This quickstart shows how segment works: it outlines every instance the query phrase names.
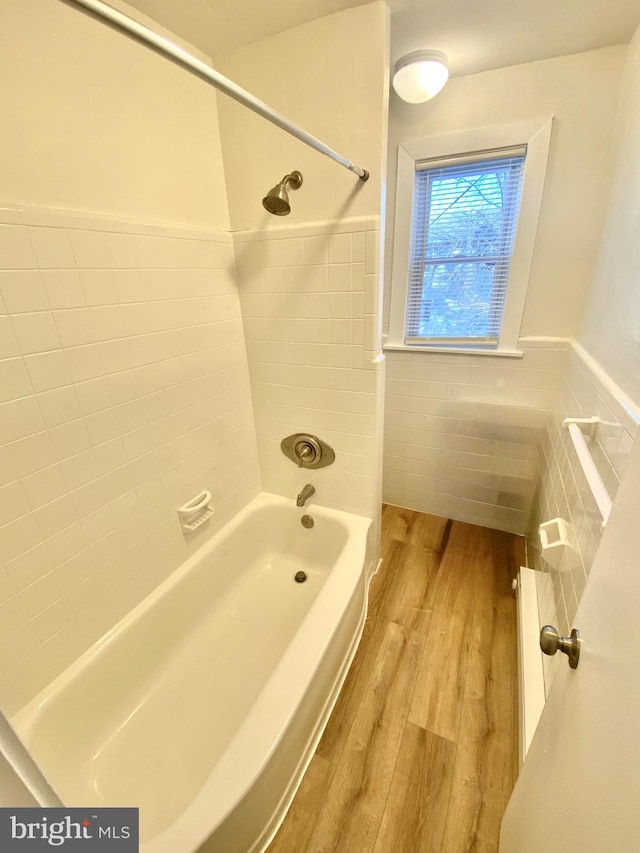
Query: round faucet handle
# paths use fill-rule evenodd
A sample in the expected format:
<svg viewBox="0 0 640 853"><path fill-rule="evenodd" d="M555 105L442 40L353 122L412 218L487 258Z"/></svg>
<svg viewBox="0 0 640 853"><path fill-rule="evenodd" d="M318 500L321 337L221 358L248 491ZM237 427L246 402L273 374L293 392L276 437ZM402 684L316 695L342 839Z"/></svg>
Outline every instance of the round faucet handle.
<svg viewBox="0 0 640 853"><path fill-rule="evenodd" d="M303 467L305 463L310 464L314 462L318 456L318 452L311 442L301 441L295 445L295 454L298 460L299 467Z"/></svg>

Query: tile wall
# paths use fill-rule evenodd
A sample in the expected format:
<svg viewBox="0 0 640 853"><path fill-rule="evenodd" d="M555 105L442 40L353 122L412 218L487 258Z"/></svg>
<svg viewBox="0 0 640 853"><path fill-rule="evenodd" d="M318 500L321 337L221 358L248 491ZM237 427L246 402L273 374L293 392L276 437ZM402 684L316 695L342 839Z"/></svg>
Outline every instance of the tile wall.
<svg viewBox="0 0 640 853"><path fill-rule="evenodd" d="M547 425L555 408L566 356L565 343L521 340L518 348L524 352L522 359L451 354L386 351L387 371L384 441L383 501L425 512L521 534L527 531L542 458L541 449Z"/></svg>
<svg viewBox="0 0 640 853"><path fill-rule="evenodd" d="M201 541L231 517L261 488L245 349L230 234L164 228L57 212L5 208L0 211L0 703L6 714L14 712L179 565ZM204 488L211 490L217 513L201 532L184 539L175 509Z"/></svg>
<svg viewBox="0 0 640 853"><path fill-rule="evenodd" d="M579 463L568 432L561 427L565 418L598 416L605 422L599 425L594 439L587 438L591 453L610 496L614 498L621 478L624 474L640 418L640 408L617 387L581 347L574 344L567 346L567 361L553 416L545 433L541 479L534 501L529 536L529 563L542 573L538 580L538 599L540 624L554 624L565 637L572 627L577 610L602 534L602 519ZM574 550L566 571L557 572L542 558L538 533L538 524L560 516L568 523ZM546 687L548 691L559 662L557 657L543 657Z"/></svg>
<svg viewBox="0 0 640 853"><path fill-rule="evenodd" d="M384 363L379 356L379 333L377 327L379 248L379 219L371 217L234 233L238 275L263 485L265 490L293 498L306 481L317 488L315 499L321 504L377 518L380 506L381 433ZM317 471L298 469L280 450L280 441L289 434L307 431L318 435L336 450L334 465Z"/></svg>
<svg viewBox="0 0 640 853"><path fill-rule="evenodd" d="M555 624L564 635L570 630L602 535L601 518L563 422L564 418L598 416L603 420L594 439L586 439L611 498L615 497L640 421L640 407L630 400L577 343L561 339L521 339L518 346L524 353L522 360L387 351L383 501L528 536L528 564L538 570L538 600L540 624ZM566 571L557 572L542 558L538 530L540 523L559 517L567 521L574 548ZM544 657L547 690L557 668L557 658Z"/></svg>

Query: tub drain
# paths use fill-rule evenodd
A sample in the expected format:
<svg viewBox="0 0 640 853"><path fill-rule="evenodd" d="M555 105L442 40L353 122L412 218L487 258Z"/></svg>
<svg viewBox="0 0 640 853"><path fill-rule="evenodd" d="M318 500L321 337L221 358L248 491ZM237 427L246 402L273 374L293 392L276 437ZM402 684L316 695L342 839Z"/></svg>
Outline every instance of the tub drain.
<svg viewBox="0 0 640 853"><path fill-rule="evenodd" d="M294 580L298 583L304 583L307 579L307 574L303 571L299 571L294 575Z"/></svg>

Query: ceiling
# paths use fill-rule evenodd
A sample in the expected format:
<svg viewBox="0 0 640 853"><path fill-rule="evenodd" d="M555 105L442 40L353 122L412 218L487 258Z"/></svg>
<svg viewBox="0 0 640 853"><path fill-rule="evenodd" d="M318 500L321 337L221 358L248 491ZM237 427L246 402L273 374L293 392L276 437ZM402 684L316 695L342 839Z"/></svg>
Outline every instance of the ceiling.
<svg viewBox="0 0 640 853"><path fill-rule="evenodd" d="M457 76L628 42L640 20L640 3L636 0L388 0L392 15L391 61L412 50L427 48L442 50L448 55L451 74ZM131 5L212 57L224 52L339 10L365 4L368 0L180 0L127 0Z"/></svg>
<svg viewBox="0 0 640 853"><path fill-rule="evenodd" d="M423 48L439 49L448 54L451 74L457 76L629 42L640 20L640 3L636 0L389 0L392 11L392 61L412 50Z"/></svg>
<svg viewBox="0 0 640 853"><path fill-rule="evenodd" d="M177 0L127 0L128 4L152 18L177 35L190 42L211 57L343 9L366 4L372 0Z"/></svg>

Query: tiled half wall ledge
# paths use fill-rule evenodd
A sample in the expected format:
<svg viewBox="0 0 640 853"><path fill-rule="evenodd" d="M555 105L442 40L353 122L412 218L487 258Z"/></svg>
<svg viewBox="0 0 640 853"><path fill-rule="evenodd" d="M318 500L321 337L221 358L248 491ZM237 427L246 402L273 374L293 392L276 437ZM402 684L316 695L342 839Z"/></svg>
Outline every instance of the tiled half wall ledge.
<svg viewBox="0 0 640 853"><path fill-rule="evenodd" d="M565 340L542 341L520 339L519 348L525 353L520 360L486 356L437 353L386 352L387 376L385 411L384 476L384 501L417 510L517 533L526 533L541 465L545 432L553 414L567 356Z"/></svg>
<svg viewBox="0 0 640 853"><path fill-rule="evenodd" d="M387 374L385 410L384 499L390 503L527 535L540 514L539 507L546 480L560 441L569 449L568 437L561 427L563 417L599 414L610 426L602 427L591 451L613 496L635 433L637 411L579 344L567 339L521 339L522 360L432 353L386 352ZM565 453L566 464L578 471L575 453Z"/></svg>
<svg viewBox="0 0 640 853"><path fill-rule="evenodd" d="M640 406L626 396L592 357L572 339L522 339L518 342L524 356L520 361L477 356L387 352L383 499L390 503L527 536L529 564L539 571L538 596L540 624L554 624L565 635L571 628L602 534L602 520L568 434L562 427L564 418L599 416L605 423L599 426L596 439L586 439L602 478L612 499L624 474L640 418ZM561 516L569 525L576 551L570 571L555 572L542 557L538 533L539 523ZM545 686L550 686L558 660L545 657Z"/></svg>
<svg viewBox="0 0 640 853"><path fill-rule="evenodd" d="M554 624L565 637L574 625L577 610L603 533L602 519L568 433L562 426L564 418L597 416L604 422L598 426L595 438L586 440L609 495L614 499L621 479L625 474L631 449L640 421L640 407L626 396L591 356L576 343L568 344L567 360L553 414L544 436L541 476L534 500L528 538L530 564L541 572L538 584L538 600L540 624ZM555 570L542 558L538 533L538 524L557 517L563 518L569 526L569 533L575 547L570 568L561 572ZM556 657L544 656L545 687L548 691L559 663Z"/></svg>

